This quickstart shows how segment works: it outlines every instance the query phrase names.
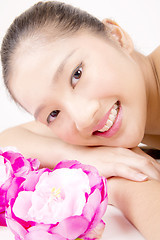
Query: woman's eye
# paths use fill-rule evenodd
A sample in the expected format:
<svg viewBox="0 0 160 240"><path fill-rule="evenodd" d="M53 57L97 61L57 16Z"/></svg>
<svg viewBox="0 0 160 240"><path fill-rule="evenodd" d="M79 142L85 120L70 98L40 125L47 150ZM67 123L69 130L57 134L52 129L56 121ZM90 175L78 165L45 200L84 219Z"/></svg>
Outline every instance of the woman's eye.
<svg viewBox="0 0 160 240"><path fill-rule="evenodd" d="M58 115L60 111L58 110L54 110L56 111L52 111L47 118L47 123L49 123L53 122Z"/></svg>
<svg viewBox="0 0 160 240"><path fill-rule="evenodd" d="M82 70L83 70L81 65L77 67L74 71L71 78L71 83L74 88L75 86L81 77L82 75Z"/></svg>

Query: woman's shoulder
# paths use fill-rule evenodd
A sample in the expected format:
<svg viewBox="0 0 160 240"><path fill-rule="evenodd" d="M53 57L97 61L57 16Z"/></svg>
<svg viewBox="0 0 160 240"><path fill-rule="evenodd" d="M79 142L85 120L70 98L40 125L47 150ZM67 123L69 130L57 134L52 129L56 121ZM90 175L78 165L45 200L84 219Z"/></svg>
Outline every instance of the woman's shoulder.
<svg viewBox="0 0 160 240"><path fill-rule="evenodd" d="M159 46L149 55L153 58L152 59L156 65L157 68L157 65L160 69L160 46Z"/></svg>
<svg viewBox="0 0 160 240"><path fill-rule="evenodd" d="M152 62L154 65L155 70L160 84L160 46L158 46L149 56L152 60Z"/></svg>
<svg viewBox="0 0 160 240"><path fill-rule="evenodd" d="M151 148L159 149L160 151L160 135L155 135L145 134L143 139L142 142L143 143L150 147Z"/></svg>

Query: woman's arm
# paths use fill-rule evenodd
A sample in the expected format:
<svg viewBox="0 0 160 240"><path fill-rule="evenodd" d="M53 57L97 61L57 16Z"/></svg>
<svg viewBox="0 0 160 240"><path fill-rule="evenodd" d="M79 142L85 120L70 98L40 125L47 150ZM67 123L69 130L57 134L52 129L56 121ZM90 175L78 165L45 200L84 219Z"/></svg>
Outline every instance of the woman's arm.
<svg viewBox="0 0 160 240"><path fill-rule="evenodd" d="M115 206L121 210L128 219L142 234L147 240L160 240L160 182L155 180L150 180L143 182L138 182L130 181L125 179L113 177L108 182L109 199L109 203Z"/></svg>
<svg viewBox="0 0 160 240"><path fill-rule="evenodd" d="M152 178L159 179L160 181L160 165L154 160L137 148L131 150L123 148L119 148L105 147L102 146L98 147L77 146L68 144L63 142L54 136L50 129L46 126L38 122L32 122L15 127L6 130L0 134L0 147L10 146L14 146L26 157L31 157L39 159L42 167L47 167L52 168L60 161L66 159L74 160L75 159L85 164L93 165L98 169L99 173L107 178L113 176L119 176L137 181L142 181L145 177L141 172Z"/></svg>

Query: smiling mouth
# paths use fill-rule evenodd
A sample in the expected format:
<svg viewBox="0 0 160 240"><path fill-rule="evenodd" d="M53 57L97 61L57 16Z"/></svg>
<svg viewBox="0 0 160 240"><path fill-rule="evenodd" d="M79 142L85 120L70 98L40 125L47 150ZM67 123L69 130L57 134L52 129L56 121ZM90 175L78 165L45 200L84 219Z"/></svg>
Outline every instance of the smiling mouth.
<svg viewBox="0 0 160 240"><path fill-rule="evenodd" d="M105 137L109 137L115 134L118 130L120 126L121 122L121 106L120 101L117 101L112 107L103 119L99 122L97 126L95 126L95 132L94 130L93 135L97 135Z"/></svg>
<svg viewBox="0 0 160 240"><path fill-rule="evenodd" d="M98 132L105 132L109 130L113 125L117 117L119 109L120 104L118 100L113 106L111 110L107 120L105 124L102 129L99 129Z"/></svg>

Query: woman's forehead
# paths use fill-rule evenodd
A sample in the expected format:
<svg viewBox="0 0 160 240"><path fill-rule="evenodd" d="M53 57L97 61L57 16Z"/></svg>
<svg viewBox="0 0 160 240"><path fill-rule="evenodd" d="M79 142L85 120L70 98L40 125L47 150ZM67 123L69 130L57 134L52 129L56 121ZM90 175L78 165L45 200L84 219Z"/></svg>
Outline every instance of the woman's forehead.
<svg viewBox="0 0 160 240"><path fill-rule="evenodd" d="M77 36L74 36L52 42L47 42L44 44L38 43L34 48L33 44L30 49L31 41L25 42L21 49L18 53L14 63L14 68L10 85L11 90L20 102L28 98L28 90L30 95L32 94L34 99L34 94L41 96L40 89L41 84L42 93L47 90L45 88L50 86L50 82L52 81L55 74L60 72L63 68L67 61L71 58L75 59L76 57L80 58L84 53L90 55L95 55L99 48L103 48L102 40L95 36L87 33L86 34L82 33ZM103 54L103 51L100 52Z"/></svg>
<svg viewBox="0 0 160 240"><path fill-rule="evenodd" d="M59 56L67 54L68 55L76 48L88 48L88 46L95 46L95 41L97 40L98 42L99 38L97 35L90 34L89 32L83 32L83 31L78 33L71 36L50 40L52 39L48 40L47 38L42 38L40 37L39 39L35 37L23 39L20 44L19 43L17 47L14 55L13 56L13 66L17 65L17 70L24 60L27 61L27 59L30 61L34 62L35 60L35 56L39 55L40 59L40 55L44 57L46 54L49 55L53 53L55 53L55 58L59 58Z"/></svg>

